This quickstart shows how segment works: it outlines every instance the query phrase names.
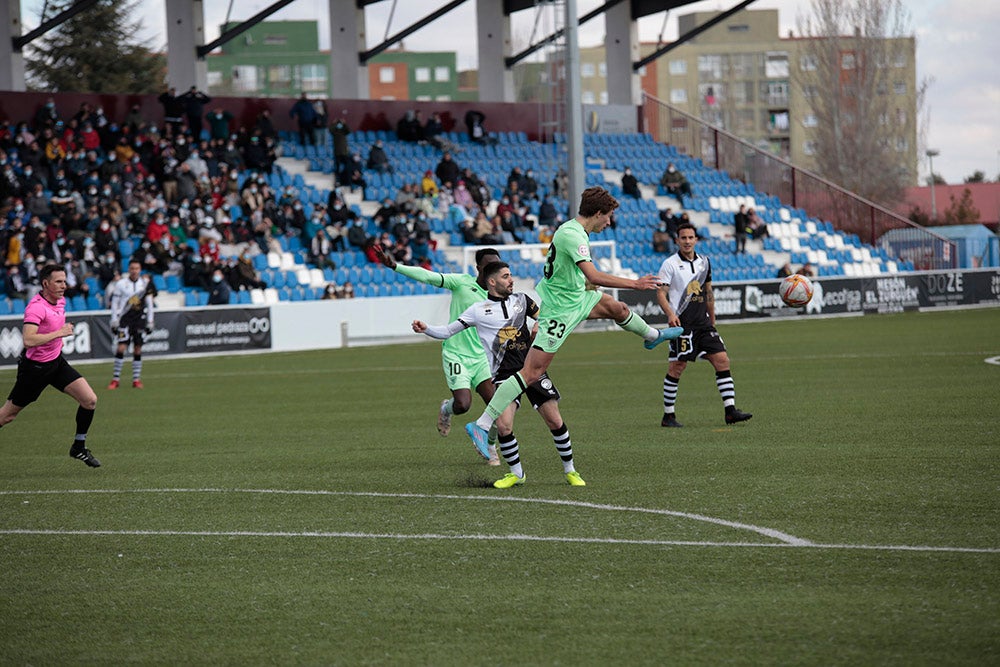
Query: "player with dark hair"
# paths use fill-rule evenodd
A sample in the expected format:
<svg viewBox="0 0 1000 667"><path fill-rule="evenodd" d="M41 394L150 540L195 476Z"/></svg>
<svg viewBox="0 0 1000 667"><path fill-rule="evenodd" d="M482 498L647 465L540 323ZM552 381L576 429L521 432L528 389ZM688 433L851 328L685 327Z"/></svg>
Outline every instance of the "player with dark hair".
<svg viewBox="0 0 1000 667"><path fill-rule="evenodd" d="M45 387L50 385L74 398L79 404L76 415L76 434L68 455L96 468L101 465L86 446L87 434L95 412L97 396L87 381L70 365L62 354L63 339L73 334L74 326L66 322L65 311L66 272L62 266L50 264L42 268L39 274L42 290L30 300L25 309L22 330L24 349L19 359L16 381L5 404L0 409L0 427L10 423L27 406L38 398Z"/></svg>
<svg viewBox="0 0 1000 667"><path fill-rule="evenodd" d="M419 320L413 322L414 331L439 339L447 339L470 328L475 328L489 359L494 385L501 385L522 367L533 336L527 324L527 318L538 319L539 307L526 294L513 292L514 280L506 263L495 261L485 266L481 273L488 284L489 298L472 305L447 326L430 326ZM570 436L558 408L560 395L549 377L544 372L538 381L528 386L526 396L550 429L557 450L562 460L564 473L569 484L575 486L587 485L574 467ZM506 488L523 484L525 477L519 456L518 442L513 433L514 416L520 401L514 400L496 420L500 451L510 468L510 472L495 482L493 487Z"/></svg>
<svg viewBox="0 0 1000 667"><path fill-rule="evenodd" d="M153 298L157 292L151 280L141 275L141 265L139 261L133 260L129 262L127 275L115 282L111 291L111 328L118 342L114 363L113 378L107 388L112 391L120 387L120 377L124 363L124 355L131 342L133 348L132 371L132 388L144 388L141 380L142 362L141 354L144 337L152 334L154 321L153 308Z"/></svg>
<svg viewBox="0 0 1000 667"><path fill-rule="evenodd" d="M613 212L618 206L617 200L602 187L590 187L583 192L577 216L561 225L555 233L548 251L542 279L537 288L542 303L538 321L539 331L520 371L498 388L483 414L467 431L477 447L486 439L488 429L509 404L530 385L539 380L548 367L560 346L579 323L587 319L612 319L622 328L645 339L645 348L650 349L681 334L680 327L656 330L621 302L588 286L641 290L654 289L660 282L650 274L635 280L619 277L597 270L590 254L589 234L603 231L611 224Z"/></svg>
<svg viewBox="0 0 1000 667"><path fill-rule="evenodd" d="M448 386L452 393L452 397L441 401L437 421L437 428L442 437L449 435L453 415L463 414L471 408L472 388L488 403L494 392L489 365L480 342L474 331L465 331L444 341L442 345L442 362ZM500 254L493 248L482 248L475 253L477 277L462 273L439 273L416 267L399 264L377 243L374 251L383 265L413 280L451 291L449 314L453 321L471 305L488 297L485 279L481 273L486 264L500 260ZM495 436L493 432L480 443L475 443L478 452L493 465L499 465L499 459L496 453Z"/></svg>
<svg viewBox="0 0 1000 667"><path fill-rule="evenodd" d="M670 342L669 365L663 384L664 414L660 425L664 427L682 427L676 418L675 407L679 380L688 362L693 362L703 356L711 363L716 372L716 384L724 404L726 424L732 424L749 420L753 414L741 412L735 405L735 388L730 369L730 362L725 345L715 327L716 318L710 259L695 252L697 240L695 227L690 223L681 223L678 227L678 252L664 260L657 275L662 285L656 293L661 308L668 318L668 326L683 326L683 334Z"/></svg>

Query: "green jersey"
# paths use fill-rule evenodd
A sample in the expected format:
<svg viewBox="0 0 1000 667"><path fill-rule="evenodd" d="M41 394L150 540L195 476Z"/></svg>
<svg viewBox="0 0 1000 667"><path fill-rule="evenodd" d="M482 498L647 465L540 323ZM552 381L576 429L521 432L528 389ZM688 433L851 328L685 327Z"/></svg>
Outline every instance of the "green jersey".
<svg viewBox="0 0 1000 667"><path fill-rule="evenodd" d="M395 271L405 276L423 283L452 291L449 313L449 321L455 321L470 306L487 298L488 294L478 283L475 277L467 274L455 273L444 274L430 271L418 267L406 266L397 264ZM478 336L474 328L469 328L453 336L442 343L443 350L461 356L486 358Z"/></svg>
<svg viewBox="0 0 1000 667"><path fill-rule="evenodd" d="M586 278L578 266L578 262L591 260L589 234L575 218L563 223L555 232L548 251L544 268L544 277L537 287L537 291L542 301L542 307L545 312L562 312L576 309L588 298Z"/></svg>

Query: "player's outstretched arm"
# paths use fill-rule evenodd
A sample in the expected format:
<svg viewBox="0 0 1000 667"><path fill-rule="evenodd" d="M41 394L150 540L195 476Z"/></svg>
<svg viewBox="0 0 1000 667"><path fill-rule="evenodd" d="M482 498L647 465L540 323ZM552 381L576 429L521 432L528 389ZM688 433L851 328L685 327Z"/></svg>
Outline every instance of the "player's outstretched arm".
<svg viewBox="0 0 1000 667"><path fill-rule="evenodd" d="M591 262L585 261L578 264L587 281L594 285L612 288L642 290L654 289L660 284L657 276L647 275L637 279L632 279L616 276L601 271Z"/></svg>
<svg viewBox="0 0 1000 667"><path fill-rule="evenodd" d="M414 320L412 324L413 331L417 333L422 333L430 337L440 340L445 340L468 327L463 321L459 320L454 321L447 325L441 326L429 325L419 320Z"/></svg>

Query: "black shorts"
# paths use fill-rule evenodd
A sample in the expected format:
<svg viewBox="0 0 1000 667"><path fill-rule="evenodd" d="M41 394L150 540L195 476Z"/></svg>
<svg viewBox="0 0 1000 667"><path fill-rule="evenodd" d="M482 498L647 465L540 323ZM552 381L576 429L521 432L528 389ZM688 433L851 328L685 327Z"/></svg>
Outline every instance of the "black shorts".
<svg viewBox="0 0 1000 667"><path fill-rule="evenodd" d="M131 342L133 346L141 347L144 342L144 326L120 326L115 330L116 340L116 344L123 344L127 345Z"/></svg>
<svg viewBox="0 0 1000 667"><path fill-rule="evenodd" d="M693 330L685 329L683 334L676 339L670 341L670 348L669 361L675 361L692 362L703 356L727 351L722 338L714 327Z"/></svg>
<svg viewBox="0 0 1000 667"><path fill-rule="evenodd" d="M548 401L552 400L559 401L561 396L551 379L548 377L547 373L543 373L539 380L528 386L524 393L535 410ZM495 385L501 384L504 380L495 381ZM520 406L520 398L516 401Z"/></svg>
<svg viewBox="0 0 1000 667"><path fill-rule="evenodd" d="M46 386L51 386L63 392L67 386L82 376L66 360L62 355L49 362L38 362L29 359L22 354L19 360L16 382L7 398L15 405L22 408L37 400Z"/></svg>

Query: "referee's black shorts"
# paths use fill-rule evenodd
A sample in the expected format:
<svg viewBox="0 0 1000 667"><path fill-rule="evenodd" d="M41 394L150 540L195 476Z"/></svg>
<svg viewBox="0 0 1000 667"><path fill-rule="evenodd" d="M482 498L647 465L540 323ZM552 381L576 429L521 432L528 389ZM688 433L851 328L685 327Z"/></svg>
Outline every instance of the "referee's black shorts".
<svg viewBox="0 0 1000 667"><path fill-rule="evenodd" d="M15 405L23 408L36 400L47 386L51 386L63 392L70 383L83 376L68 363L61 353L56 359L46 362L40 362L29 359L22 353L18 363L18 368L16 382L7 398Z"/></svg>

